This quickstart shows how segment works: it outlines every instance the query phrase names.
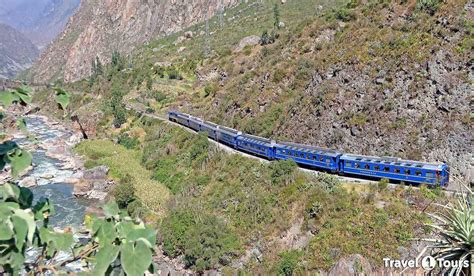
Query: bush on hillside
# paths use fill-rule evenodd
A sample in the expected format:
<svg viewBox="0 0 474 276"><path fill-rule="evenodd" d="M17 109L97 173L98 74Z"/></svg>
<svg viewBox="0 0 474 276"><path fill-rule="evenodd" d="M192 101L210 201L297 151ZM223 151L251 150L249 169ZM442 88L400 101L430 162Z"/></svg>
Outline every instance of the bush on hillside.
<svg viewBox="0 0 474 276"><path fill-rule="evenodd" d="M273 44L276 40L278 37L278 36L275 31L273 31L269 34L267 30L265 30L262 34L260 40L260 45L265 46L263 45Z"/></svg>
<svg viewBox="0 0 474 276"><path fill-rule="evenodd" d="M184 254L184 262L186 266L200 272L213 268L215 268L219 265L226 265L230 263L230 259L236 254L239 247L239 241L237 237L228 230L226 225L216 217L201 213L197 214L187 209L173 211L163 222L160 226L163 243L163 249L166 255L173 257Z"/></svg>
<svg viewBox="0 0 474 276"><path fill-rule="evenodd" d="M124 133L118 137L118 143L128 149L134 149L138 147L139 143L138 139L137 137L133 137L126 133Z"/></svg>
<svg viewBox="0 0 474 276"><path fill-rule="evenodd" d="M416 6L417 10L421 11L425 11L427 13L433 16L438 9L441 3L441 0L418 0Z"/></svg>
<svg viewBox="0 0 474 276"><path fill-rule="evenodd" d="M168 75L169 79L182 80L183 78L177 69L173 68L171 68L167 70Z"/></svg>
<svg viewBox="0 0 474 276"><path fill-rule="evenodd" d="M290 251L279 254L281 258L277 265L277 270L276 268L277 275L282 276L289 276L293 275L295 270L296 270L299 260L302 255L302 253L298 251L294 250Z"/></svg>
<svg viewBox="0 0 474 276"><path fill-rule="evenodd" d="M121 179L118 185L116 185L113 191L113 195L118 205L121 209L126 209L130 203L134 201L136 199L135 194L135 189L133 185L132 177L128 174L123 178Z"/></svg>
<svg viewBox="0 0 474 276"><path fill-rule="evenodd" d="M289 183L294 179L294 175L297 169L297 165L296 164L292 159L287 159L289 160L281 160L274 162L270 163L269 167L270 171L271 180L274 185L285 185Z"/></svg>

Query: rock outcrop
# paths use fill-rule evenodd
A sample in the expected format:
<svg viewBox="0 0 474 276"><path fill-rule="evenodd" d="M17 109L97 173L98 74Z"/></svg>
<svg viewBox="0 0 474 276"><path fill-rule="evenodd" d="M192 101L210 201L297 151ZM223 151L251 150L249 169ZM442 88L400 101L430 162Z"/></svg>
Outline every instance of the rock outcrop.
<svg viewBox="0 0 474 276"><path fill-rule="evenodd" d="M187 1L177 0L155 1L121 0L83 0L77 12L70 20L62 34L46 49L33 67L31 73L31 79L36 82L44 82L58 77L67 82L75 81L90 75L92 67L91 60L98 57L103 64L109 62L113 51L128 53L138 46L158 37L176 32L203 20L207 12L211 16L219 9L233 5L238 0L197 0Z"/></svg>

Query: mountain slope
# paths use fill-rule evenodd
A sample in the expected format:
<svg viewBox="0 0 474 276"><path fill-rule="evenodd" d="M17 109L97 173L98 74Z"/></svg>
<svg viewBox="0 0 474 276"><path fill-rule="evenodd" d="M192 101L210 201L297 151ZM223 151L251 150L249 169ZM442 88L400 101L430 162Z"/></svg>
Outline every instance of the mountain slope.
<svg viewBox="0 0 474 276"><path fill-rule="evenodd" d="M8 25L0 24L0 78L12 78L19 72L28 68L38 56L39 52L35 45L26 37L21 33Z"/></svg>
<svg viewBox="0 0 474 276"><path fill-rule="evenodd" d="M178 1L174 0L158 1L138 1L128 0L112 1L84 0L76 15L71 20L64 31L51 46L47 48L33 68L31 74L35 82L50 80L58 77L67 82L76 81L91 74L91 61L97 57L103 62L109 62L113 51L128 53L138 45L142 44L158 36L162 36L182 29L195 23L203 20L207 11L208 0ZM226 7L234 4L237 0L211 0L209 4L209 15L214 14L221 4Z"/></svg>
<svg viewBox="0 0 474 276"><path fill-rule="evenodd" d="M12 1L4 0L0 0L0 21L13 27L25 34L39 49L43 48L55 38L63 29L70 17L75 11L80 4L80 0L37 0L33 1L25 0L18 0Z"/></svg>
<svg viewBox="0 0 474 276"><path fill-rule="evenodd" d="M473 118L470 107L473 88L473 51L474 31L473 27L474 7L470 1L456 0L434 6L423 5L423 1L381 3L369 2L344 6L306 20L294 20L294 14L301 15L303 11L296 11L295 5L310 7L308 3L289 2L280 7L282 20L289 26L278 31L280 35L273 44L252 46L241 52L229 52L227 47L218 44L234 33L230 30L217 32L213 41L216 52L212 59L205 60L197 69L196 79L182 80L189 88L182 92L178 88L186 85L157 78L152 89L166 95L169 105L157 104L156 109L176 108L246 132L271 138L328 147L351 153L382 156L387 155L416 160L449 162L453 169L453 175L462 175L466 181L472 180L472 142L470 136ZM173 47L172 38L152 44L163 45L163 51L154 52L146 46L138 57L145 65L151 60L171 62L186 73L187 60L195 57L199 41L190 40ZM265 23L251 35L258 35L272 25ZM187 48L184 52L177 51L182 47Z"/></svg>

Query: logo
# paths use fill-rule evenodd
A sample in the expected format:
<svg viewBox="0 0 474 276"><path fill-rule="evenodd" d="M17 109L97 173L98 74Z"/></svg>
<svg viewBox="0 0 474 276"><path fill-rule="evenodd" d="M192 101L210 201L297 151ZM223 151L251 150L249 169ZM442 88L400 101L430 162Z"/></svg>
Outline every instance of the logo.
<svg viewBox="0 0 474 276"><path fill-rule="evenodd" d="M421 259L397 260L392 259L388 258L383 258L384 266L388 268L396 268L400 269L409 268L417 268L421 267L426 271L430 271L436 268L444 269L457 268L459 267L464 268L469 268L470 264L469 260L463 260L462 262L458 260L446 260L441 258L437 259L431 256L426 256Z"/></svg>
<svg viewBox="0 0 474 276"><path fill-rule="evenodd" d="M433 270L436 266L436 262L437 263L434 257L430 256L425 256L421 261L421 266L424 270L429 271Z"/></svg>

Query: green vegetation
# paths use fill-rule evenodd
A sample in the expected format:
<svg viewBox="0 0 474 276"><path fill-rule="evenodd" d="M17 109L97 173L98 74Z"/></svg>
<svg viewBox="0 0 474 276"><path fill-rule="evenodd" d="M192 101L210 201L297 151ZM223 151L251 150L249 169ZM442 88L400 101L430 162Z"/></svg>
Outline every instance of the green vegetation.
<svg viewBox="0 0 474 276"><path fill-rule="evenodd" d="M472 190L468 188L468 191L457 196L457 201L453 204L443 205L444 211L431 215L436 222L429 225L439 233L440 239L422 239L431 243L428 247L433 249L431 255L437 259L452 260L460 262L468 262L470 267L461 265L449 269L449 273L459 275L468 274L469 269L472 276L474 272L474 259L473 250L474 244L473 239L474 211L472 205Z"/></svg>
<svg viewBox="0 0 474 276"><path fill-rule="evenodd" d="M417 3L417 9L424 11L431 15L435 15L434 14L438 9L442 1L438 0L418 0Z"/></svg>
<svg viewBox="0 0 474 276"><path fill-rule="evenodd" d="M209 145L204 135L197 135L159 123L150 125L144 144L143 165L154 172L153 177L168 187L174 196L172 205L159 225L163 248L168 256L184 255L186 264L197 271L228 265L230 261L241 254L252 240L269 241L274 235L288 229L297 218L304 218L304 229L318 229L310 242L309 250L266 256L270 259L265 265L268 272L273 271L287 275L292 271L298 270L329 269L341 256L358 253L377 263L381 263L381 256L398 256L397 247L407 244L426 219L403 200L400 191L384 190L374 190L367 198L357 193L346 191L334 176L323 174L312 176L299 172L294 161L282 161L265 164L235 155L228 155ZM385 207L381 209L374 206L376 201L385 201ZM339 255L331 256L332 248L338 248ZM424 196L416 193L410 196L420 197ZM252 264L247 269L252 270Z"/></svg>
<svg viewBox="0 0 474 276"><path fill-rule="evenodd" d="M277 265L277 275L289 276L294 275L294 273L297 267L299 261L302 255L302 252L296 251L291 251L287 252L284 252L280 255L281 259Z"/></svg>
<svg viewBox="0 0 474 276"><path fill-rule="evenodd" d="M169 219L165 219L160 228L163 241L163 248L165 253L171 257L175 257L181 254L184 254L184 263L189 267L199 272L217 267L217 265L228 265L233 257L237 256L239 245L238 238L228 228L223 221L215 217L198 211L179 209L170 214Z"/></svg>
<svg viewBox="0 0 474 276"><path fill-rule="evenodd" d="M96 165L105 165L109 167L111 177L118 180L128 178L136 192L136 195L149 210L153 212L155 218L145 218L151 221L164 212L164 206L169 197L169 190L159 182L151 179L152 173L146 169L140 164L142 157L141 153L137 150L127 149L121 145L117 145L110 141L102 140L96 140L94 141L84 141L76 147L76 151L90 160L93 160Z"/></svg>
<svg viewBox="0 0 474 276"><path fill-rule="evenodd" d="M55 214L55 210L49 199L44 198L34 201L33 193L30 189L18 186L12 181L17 179L19 173L24 171L31 164L32 156L28 151L22 149L14 142L10 140L2 140L0 147L0 170L4 170L8 163L13 179L0 184L0 273L10 275L17 275L58 274L67 273L66 265L77 261L81 261L86 272L98 275L109 274L113 271L120 272L126 275L140 275L147 271L155 273L152 257L156 240L156 231L137 220L133 220L121 211L115 202L111 202L103 206L104 218L89 217L86 227L91 239L79 242L74 240L73 235L67 228L62 231L54 229L49 225L49 218ZM4 115L3 110L14 104L27 105L30 101L30 88L19 88L12 91L0 91L0 110ZM56 103L64 110L68 107L69 94L60 89L56 89ZM16 122L23 131L27 131L25 119L21 117ZM27 260L27 254L33 249L38 255L32 260ZM62 252L67 252L67 257L60 259L56 258ZM2 122L2 130L10 131Z"/></svg>

